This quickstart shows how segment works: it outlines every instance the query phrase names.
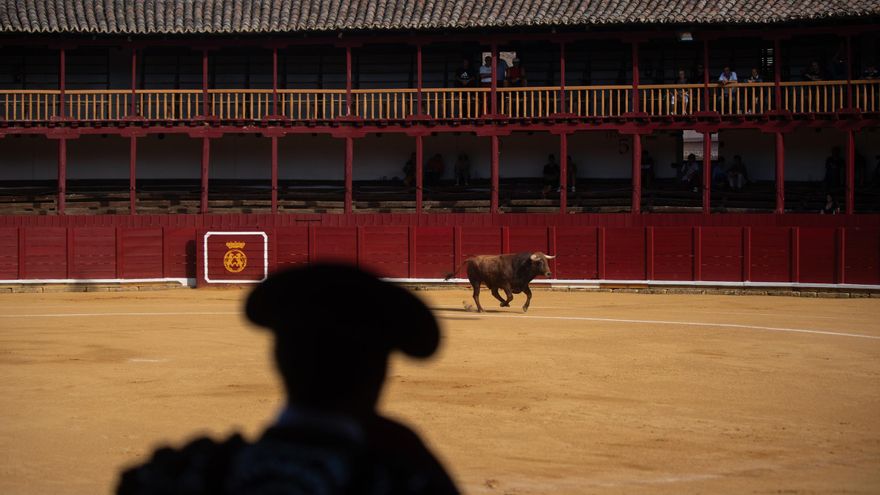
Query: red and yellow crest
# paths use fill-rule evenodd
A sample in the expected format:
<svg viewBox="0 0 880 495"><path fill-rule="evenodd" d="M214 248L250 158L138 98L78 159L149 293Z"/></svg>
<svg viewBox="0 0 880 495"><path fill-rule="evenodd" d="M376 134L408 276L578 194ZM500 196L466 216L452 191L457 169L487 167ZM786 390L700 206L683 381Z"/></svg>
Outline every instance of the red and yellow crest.
<svg viewBox="0 0 880 495"><path fill-rule="evenodd" d="M242 250L245 246L245 242L234 241L225 243L228 249L223 258L223 264L225 269L229 272L234 273L238 273L244 270L247 265L247 257Z"/></svg>

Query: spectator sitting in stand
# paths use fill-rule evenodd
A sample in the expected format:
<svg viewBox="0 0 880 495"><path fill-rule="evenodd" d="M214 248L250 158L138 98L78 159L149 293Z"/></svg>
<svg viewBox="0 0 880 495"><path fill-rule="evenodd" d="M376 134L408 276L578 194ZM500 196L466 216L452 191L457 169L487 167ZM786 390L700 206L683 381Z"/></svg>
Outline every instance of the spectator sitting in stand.
<svg viewBox="0 0 880 495"><path fill-rule="evenodd" d="M705 69L703 63L697 63L691 75L691 84L703 84L705 77Z"/></svg>
<svg viewBox="0 0 880 495"><path fill-rule="evenodd" d="M558 187L560 178L560 168L553 154L549 154L547 163L544 166L542 172L543 187L542 192L542 197L546 198L547 194L554 188Z"/></svg>
<svg viewBox="0 0 880 495"><path fill-rule="evenodd" d="M826 197L825 204L819 214L835 214L839 213L840 209L838 204L834 200L831 194L827 192Z"/></svg>
<svg viewBox="0 0 880 495"><path fill-rule="evenodd" d="M471 166L468 155L465 153L460 153L454 167L456 182L455 181L456 186L462 185L466 186L469 185L470 177L470 170Z"/></svg>
<svg viewBox="0 0 880 495"><path fill-rule="evenodd" d="M417 153L413 152L405 164L403 168L403 172L404 176L403 182L406 187L410 187L414 185L415 181L416 169L416 154Z"/></svg>
<svg viewBox="0 0 880 495"><path fill-rule="evenodd" d="M470 60L464 57L460 67L456 69L455 76L455 87L466 88L475 86L477 72L476 74L472 67Z"/></svg>
<svg viewBox="0 0 880 495"><path fill-rule="evenodd" d="M808 67L802 72L802 78L806 81L820 81L824 80L824 79L820 65L818 61L812 61Z"/></svg>
<svg viewBox="0 0 880 495"><path fill-rule="evenodd" d="M834 147L832 150L832 154L826 159L825 166L825 173L824 182L826 191L830 191L840 185L840 174L844 167L844 161L841 155L841 147Z"/></svg>
<svg viewBox="0 0 880 495"><path fill-rule="evenodd" d="M693 192L697 192L700 175L700 164L696 159L695 155L693 153L688 155L687 160L682 165L680 172L680 178L681 182L685 183L688 187L693 189Z"/></svg>
<svg viewBox="0 0 880 495"><path fill-rule="evenodd" d="M445 167L441 153L437 153L427 162L425 170L426 183L430 185L437 185L442 177Z"/></svg>
<svg viewBox="0 0 880 495"><path fill-rule="evenodd" d="M867 80L880 79L880 72L877 68L875 64L869 64L862 73L861 78Z"/></svg>
<svg viewBox="0 0 880 495"><path fill-rule="evenodd" d="M733 164L727 172L727 179L731 189L736 190L740 190L749 182L747 170L742 161L741 156L735 155Z"/></svg>
<svg viewBox="0 0 880 495"><path fill-rule="evenodd" d="M505 85L511 87L522 87L527 85L526 71L520 63L520 59L515 57L512 61L512 65L507 69L505 77Z"/></svg>

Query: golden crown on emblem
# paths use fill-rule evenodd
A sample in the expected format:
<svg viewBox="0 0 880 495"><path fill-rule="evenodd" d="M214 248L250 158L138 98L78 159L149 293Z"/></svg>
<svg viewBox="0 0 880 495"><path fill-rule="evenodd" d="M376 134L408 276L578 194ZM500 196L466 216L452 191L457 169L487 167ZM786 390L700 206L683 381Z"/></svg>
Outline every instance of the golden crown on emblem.
<svg viewBox="0 0 880 495"><path fill-rule="evenodd" d="M244 248L246 243L245 242L237 241L231 241L226 243L227 248L232 249L239 249Z"/></svg>

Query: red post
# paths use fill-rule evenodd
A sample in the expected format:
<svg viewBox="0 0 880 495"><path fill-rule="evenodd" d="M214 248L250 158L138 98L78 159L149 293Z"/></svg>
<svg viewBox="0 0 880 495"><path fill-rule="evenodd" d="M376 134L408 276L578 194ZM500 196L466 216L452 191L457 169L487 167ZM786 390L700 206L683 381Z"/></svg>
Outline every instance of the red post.
<svg viewBox="0 0 880 495"><path fill-rule="evenodd" d="M774 80L775 108L778 112L782 110L782 100L781 77L781 40L777 38L774 41Z"/></svg>
<svg viewBox="0 0 880 495"><path fill-rule="evenodd" d="M854 131L851 129L847 131L846 156L846 170L845 175L846 189L845 208L846 214L853 214L855 203L854 198L855 176L855 146Z"/></svg>
<svg viewBox="0 0 880 495"><path fill-rule="evenodd" d="M711 202L711 132L707 131L703 133L703 185L702 198L703 214L710 214Z"/></svg>
<svg viewBox="0 0 880 495"><path fill-rule="evenodd" d="M277 213L278 205L278 136L272 136L271 138L271 213Z"/></svg>
<svg viewBox="0 0 880 495"><path fill-rule="evenodd" d="M780 214L784 213L785 205L784 169L785 161L785 155L784 134L780 132L775 132L776 181L776 200L775 213Z"/></svg>
<svg viewBox="0 0 880 495"><path fill-rule="evenodd" d="M352 174L353 152L353 137L345 137L345 153L344 176L344 186L345 190L344 195L344 213L352 213L353 209L353 187Z"/></svg>
<svg viewBox="0 0 880 495"><path fill-rule="evenodd" d="M422 92L423 88L423 79L422 56L422 45L418 43L417 48L417 109L414 115L422 115L423 111L423 96Z"/></svg>
<svg viewBox="0 0 880 495"><path fill-rule="evenodd" d="M58 205L57 212L59 214L65 214L66 188L66 177L67 155L67 138L62 138L58 140L59 145L58 150L58 197L57 201Z"/></svg>
<svg viewBox="0 0 880 495"><path fill-rule="evenodd" d="M703 64L704 72L703 76L704 82L703 94L704 110L707 112L711 110L709 95L709 42L708 40L704 40L703 47Z"/></svg>
<svg viewBox="0 0 880 495"><path fill-rule="evenodd" d="M415 165L416 169L415 183L416 191L416 213L422 213L423 207L423 176L424 178L423 169L423 136L417 135L415 137L416 143L416 161Z"/></svg>
<svg viewBox="0 0 880 495"><path fill-rule="evenodd" d="M208 54L207 50L203 50L202 57L202 94L203 98L202 107L203 117L208 117L210 114L208 88L209 81L208 70Z"/></svg>
<svg viewBox="0 0 880 495"><path fill-rule="evenodd" d="M560 42L560 106L559 113L567 113L566 82L565 48L565 42Z"/></svg>
<svg viewBox="0 0 880 495"><path fill-rule="evenodd" d="M847 81L847 109L853 109L853 98L852 75L852 58L851 35L846 35L846 59Z"/></svg>
<svg viewBox="0 0 880 495"><path fill-rule="evenodd" d="M65 94L66 90L66 48L60 48L59 53L59 106L60 104L59 115L63 120L66 116Z"/></svg>
<svg viewBox="0 0 880 495"><path fill-rule="evenodd" d="M200 213L204 214L208 212L208 181L209 169L210 147L210 139L204 136L202 146L201 175Z"/></svg>
<svg viewBox="0 0 880 495"><path fill-rule="evenodd" d="M497 103L496 99L497 91L497 77L498 59L497 44L493 43L491 46L491 59L492 63L491 72L491 84L490 88L491 94L491 102L490 109L492 115L497 115Z"/></svg>
<svg viewBox="0 0 880 495"><path fill-rule="evenodd" d="M133 136L130 139L130 143L129 184L130 215L136 215L136 166L137 144L137 138Z"/></svg>
<svg viewBox="0 0 880 495"><path fill-rule="evenodd" d="M562 215L566 213L567 203L567 192L568 186L567 179L568 175L567 148L567 134L563 132L560 136L560 206L559 211Z"/></svg>
<svg viewBox="0 0 880 495"><path fill-rule="evenodd" d="M499 212L499 139L497 135L493 135L490 137L491 145L491 154L490 158L491 162L490 173L491 181L490 212L494 214Z"/></svg>
<svg viewBox="0 0 880 495"><path fill-rule="evenodd" d="M137 115L136 110L136 98L137 76L137 52L136 48L132 47L131 52L131 98L129 112L129 116L133 117Z"/></svg>
<svg viewBox="0 0 880 495"><path fill-rule="evenodd" d="M351 47L346 45L346 116L350 116L351 114L352 80L352 60Z"/></svg>
<svg viewBox="0 0 880 495"><path fill-rule="evenodd" d="M639 50L637 41L633 41L632 44L632 98L633 112L641 112L641 104L639 88L640 81L639 60Z"/></svg>
<svg viewBox="0 0 880 495"><path fill-rule="evenodd" d="M641 134L633 134L632 165L632 194L631 213L636 214L642 213L640 208L642 188L641 181L642 142Z"/></svg>
<svg viewBox="0 0 880 495"><path fill-rule="evenodd" d="M278 51L277 47L273 47L272 55L273 67L273 97L272 116L278 116Z"/></svg>

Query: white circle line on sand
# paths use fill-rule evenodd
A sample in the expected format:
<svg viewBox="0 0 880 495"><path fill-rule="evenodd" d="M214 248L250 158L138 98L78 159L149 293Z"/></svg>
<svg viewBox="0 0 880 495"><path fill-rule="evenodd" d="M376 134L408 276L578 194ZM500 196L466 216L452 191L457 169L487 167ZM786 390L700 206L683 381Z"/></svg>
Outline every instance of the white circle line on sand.
<svg viewBox="0 0 880 495"><path fill-rule="evenodd" d="M670 325L723 328L732 328L794 333L813 334L842 337L848 337L880 340L880 336L822 330L805 329L724 323L627 319L567 316L544 316L520 314L484 314L478 315L474 313L474 320L483 317L536 319L572 321L589 321L615 323ZM79 317L149 316L214 316L237 315L241 313L229 311L231 312L120 312L98 313L61 313L0 315L0 318ZM461 312L450 308L437 308L438 311L448 311Z"/></svg>
<svg viewBox="0 0 880 495"><path fill-rule="evenodd" d="M753 325L722 323L655 320L646 320L588 317L544 316L517 314L482 314L473 318L477 319L481 316L499 318L497 317L556 320L591 321L599 322L645 324L672 325L706 327L747 329L767 331L797 333L827 335L832 336L862 338L876 340L880 340L880 336L852 333L821 330L761 326ZM460 310L437 308L441 311L451 311L460 312Z"/></svg>

